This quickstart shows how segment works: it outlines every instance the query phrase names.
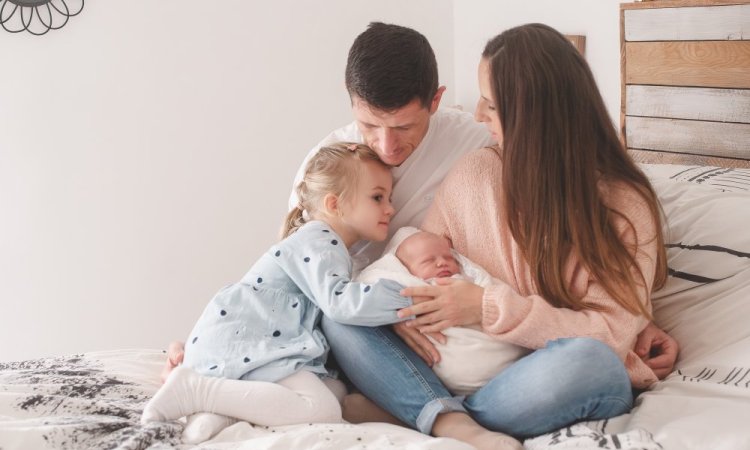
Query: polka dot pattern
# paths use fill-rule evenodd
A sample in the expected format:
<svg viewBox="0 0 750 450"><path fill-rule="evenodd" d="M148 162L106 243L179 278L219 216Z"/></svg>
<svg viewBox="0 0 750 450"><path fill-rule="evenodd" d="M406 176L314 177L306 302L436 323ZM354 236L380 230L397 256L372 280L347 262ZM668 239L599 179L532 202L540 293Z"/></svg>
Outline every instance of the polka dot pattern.
<svg viewBox="0 0 750 450"><path fill-rule="evenodd" d="M340 283L322 283L333 290L336 296L353 293L346 290L350 283L348 271L335 259L333 264L327 266L329 254L338 257L346 245L334 230L315 227L307 239L312 241L312 245L303 244L298 247L286 247L282 244L271 248L263 257L263 263L251 268L251 273L231 289L215 305L210 314L213 324L223 328L224 336L236 335L231 341L248 340L265 341L262 346L247 345L228 351L226 355L206 353L197 365L216 376L224 376L234 371L241 373L250 370L262 360L255 361L255 357L265 357L266 350L274 354L287 355L285 349L292 349L299 354L312 358L320 348L317 342L297 341L297 328L288 328L287 320L298 321L308 317L310 306L307 299L301 298L299 290L282 293L283 300L276 302L277 289L284 290L288 280L276 269L277 265L297 272L294 276L317 277L323 274L328 277L341 277ZM207 333L196 330L195 335L189 338L195 346L190 346L196 354L214 341ZM263 324L249 323L243 319L253 320L248 309L255 309L254 301L263 311ZM252 299L248 303L234 302L241 297ZM366 287L356 282L357 290ZM331 272L327 270L342 270L342 274ZM201 340L201 346L196 345L199 335ZM268 320L276 323L269 328ZM268 295L273 301L263 301ZM219 365L217 361L222 361L221 370Z"/></svg>

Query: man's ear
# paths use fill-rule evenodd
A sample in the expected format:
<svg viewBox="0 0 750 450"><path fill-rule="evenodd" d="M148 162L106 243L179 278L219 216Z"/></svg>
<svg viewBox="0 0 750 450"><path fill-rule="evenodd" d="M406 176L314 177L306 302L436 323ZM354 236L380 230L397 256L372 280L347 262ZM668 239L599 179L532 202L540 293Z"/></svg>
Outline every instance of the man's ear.
<svg viewBox="0 0 750 450"><path fill-rule="evenodd" d="M332 193L327 193L323 200L323 204L326 214L335 216L340 214L340 208L339 199L336 195Z"/></svg>
<svg viewBox="0 0 750 450"><path fill-rule="evenodd" d="M429 111L431 115L432 114L436 112L438 108L443 95L447 87L443 86L439 86L431 102Z"/></svg>

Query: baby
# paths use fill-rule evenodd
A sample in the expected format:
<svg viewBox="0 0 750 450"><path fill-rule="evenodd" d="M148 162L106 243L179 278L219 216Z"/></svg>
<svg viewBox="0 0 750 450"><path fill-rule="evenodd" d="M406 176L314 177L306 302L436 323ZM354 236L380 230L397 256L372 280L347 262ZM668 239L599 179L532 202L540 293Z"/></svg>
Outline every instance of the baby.
<svg viewBox="0 0 750 450"><path fill-rule="evenodd" d="M389 278L407 286L423 285L437 278L458 277L471 281L483 287L492 284L492 277L482 268L454 251L446 238L411 227L399 229L387 246L383 256L360 273L358 279L363 282L372 282L381 278ZM446 344L442 344L430 338L441 355L441 361L433 366L434 371L449 390L456 395L470 395L483 386L505 368L523 356L529 353L528 349L493 339L477 327L451 327L442 332L447 338Z"/></svg>

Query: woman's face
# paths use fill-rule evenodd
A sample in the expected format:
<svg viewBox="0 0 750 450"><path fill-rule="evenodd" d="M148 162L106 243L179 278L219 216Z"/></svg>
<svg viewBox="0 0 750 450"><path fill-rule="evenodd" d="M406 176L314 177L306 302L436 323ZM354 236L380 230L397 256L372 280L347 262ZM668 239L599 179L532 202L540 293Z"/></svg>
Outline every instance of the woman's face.
<svg viewBox="0 0 750 450"><path fill-rule="evenodd" d="M475 120L484 123L498 144L502 146L503 137L502 128L493 98L490 77L490 70L489 61L485 58L481 58L478 69L478 78L480 95L475 112Z"/></svg>

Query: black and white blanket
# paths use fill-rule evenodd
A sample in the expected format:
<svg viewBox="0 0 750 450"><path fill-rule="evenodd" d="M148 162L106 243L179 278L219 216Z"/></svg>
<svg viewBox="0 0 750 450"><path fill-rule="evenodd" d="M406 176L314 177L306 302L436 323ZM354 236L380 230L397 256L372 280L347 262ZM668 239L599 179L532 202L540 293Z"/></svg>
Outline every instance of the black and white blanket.
<svg viewBox="0 0 750 450"><path fill-rule="evenodd" d="M20 362L0 363L0 449L18 448L39 449L44 448L69 449L88 448L117 449L142 449L157 444L178 445L183 426L179 423L154 423L143 427L139 422L143 406L154 393L154 384L144 384L108 365L110 352L92 356L82 355L39 359ZM119 352L121 357L135 356L133 363L137 365L138 352ZM157 361L159 353L139 355Z"/></svg>
<svg viewBox="0 0 750 450"><path fill-rule="evenodd" d="M181 422L155 423L144 426L139 423L142 408L159 386L159 371L164 361L164 352L157 350L121 350L32 360L20 362L0 363L0 449L114 449L189 448L180 442L183 426ZM216 449L354 449L405 448L417 450L470 450L469 446L451 439L432 438L411 430L383 423L301 425L271 428L254 426L241 422L226 429L213 439L196 447ZM649 433L641 430L610 434L593 426L577 425L528 441L525 446L530 449L661 449Z"/></svg>

